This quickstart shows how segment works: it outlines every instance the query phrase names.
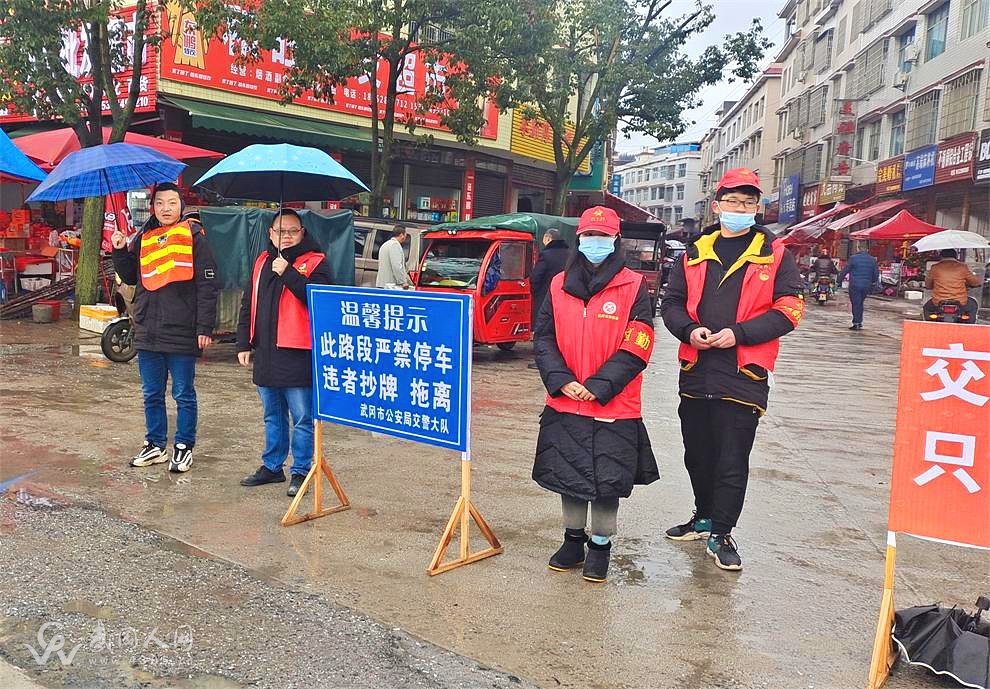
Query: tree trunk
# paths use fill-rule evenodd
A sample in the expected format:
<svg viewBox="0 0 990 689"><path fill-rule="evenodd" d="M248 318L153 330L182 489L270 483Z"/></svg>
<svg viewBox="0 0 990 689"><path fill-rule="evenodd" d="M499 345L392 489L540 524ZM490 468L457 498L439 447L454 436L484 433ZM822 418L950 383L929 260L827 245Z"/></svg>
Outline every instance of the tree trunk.
<svg viewBox="0 0 990 689"><path fill-rule="evenodd" d="M561 216L565 215L566 205L569 189L570 182L573 177L573 172L563 172L557 170L555 186L552 203L552 214Z"/></svg>
<svg viewBox="0 0 990 689"><path fill-rule="evenodd" d="M102 231L104 220L104 197L89 197L84 200L81 234L81 247L76 276L76 305L87 305L96 304L99 292L99 274L100 252L102 240Z"/></svg>

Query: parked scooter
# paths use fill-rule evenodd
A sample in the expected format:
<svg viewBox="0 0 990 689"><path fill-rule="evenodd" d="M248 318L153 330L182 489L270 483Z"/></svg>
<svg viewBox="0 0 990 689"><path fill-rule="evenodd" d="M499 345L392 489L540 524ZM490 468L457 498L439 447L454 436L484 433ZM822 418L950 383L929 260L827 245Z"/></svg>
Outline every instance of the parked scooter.
<svg viewBox="0 0 990 689"><path fill-rule="evenodd" d="M134 287L120 282L118 278L115 284L111 301L117 308L118 316L110 321L101 337L101 348L105 356L112 361L119 363L128 362L136 356L136 349L134 345L134 332L132 320L130 314L130 306L134 291Z"/></svg>
<svg viewBox="0 0 990 689"><path fill-rule="evenodd" d="M934 311L928 315L929 320L936 322L969 324L974 322L970 315L959 301L951 300L946 300L934 306Z"/></svg>

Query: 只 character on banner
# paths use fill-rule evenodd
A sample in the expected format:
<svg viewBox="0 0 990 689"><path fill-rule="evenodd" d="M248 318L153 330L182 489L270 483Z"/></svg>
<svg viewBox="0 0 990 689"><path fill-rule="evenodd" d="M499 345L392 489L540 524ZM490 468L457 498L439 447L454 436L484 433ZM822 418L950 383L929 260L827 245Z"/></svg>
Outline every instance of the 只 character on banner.
<svg viewBox="0 0 990 689"><path fill-rule="evenodd" d="M295 496L311 466L314 449L311 342L310 322L306 298L306 285L311 284L332 284L332 274L323 254L315 240L307 234L297 213L290 209L282 209L274 218L269 231L269 247L255 259L251 282L243 296L238 329L238 361L245 367L253 364L253 379L262 402L266 442L261 465L255 473L241 480L241 485L254 486L286 481L283 468L291 446L293 460L288 496Z"/></svg>
<svg viewBox="0 0 990 689"><path fill-rule="evenodd" d="M779 338L796 328L804 313L803 286L797 263L770 231L754 224L762 193L757 175L749 169L730 169L719 182L713 207L720 223L707 228L673 268L660 311L667 329L680 340L679 412L687 467L695 497L695 513L690 520L665 532L673 540L707 539L708 552L721 569L740 570L742 566L731 532L741 514L748 480L749 457L760 417L767 410L770 377L779 349Z"/></svg>
<svg viewBox="0 0 990 689"><path fill-rule="evenodd" d="M654 344L653 315L647 287L642 276L626 268L619 246L620 222L613 210L596 206L582 213L578 228L578 246L564 271L550 281L549 295L540 308L536 330L536 361L548 394L540 425L533 479L543 487L561 495L564 527L564 543L549 560L549 568L562 572L584 564L583 578L592 582L606 581L619 500L630 495L634 484L648 484L660 478L641 412L642 372L647 366ZM591 534L590 542L585 530L589 503L591 508Z"/></svg>
<svg viewBox="0 0 990 689"><path fill-rule="evenodd" d="M126 237L118 229L112 236L114 269L123 283L136 286L132 306L139 371L142 382L147 434L141 451L130 460L131 466L142 467L169 461L166 455L167 427L165 392L168 376L172 376L172 395L177 407L177 428L169 469L173 472L186 472L191 468L197 428L197 400L194 382L196 360L212 342L218 292L215 259L199 222L181 216L185 207L176 184L159 184L153 192L152 199L154 217L132 241L132 247L128 250Z"/></svg>

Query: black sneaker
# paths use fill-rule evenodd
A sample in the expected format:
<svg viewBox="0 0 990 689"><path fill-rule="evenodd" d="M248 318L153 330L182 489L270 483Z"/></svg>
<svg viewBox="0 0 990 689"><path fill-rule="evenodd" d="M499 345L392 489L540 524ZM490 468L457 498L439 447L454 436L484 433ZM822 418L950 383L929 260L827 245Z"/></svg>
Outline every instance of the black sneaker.
<svg viewBox="0 0 990 689"><path fill-rule="evenodd" d="M548 564L549 569L560 572L567 571L585 563L585 551L584 544L588 541L588 537L583 529L565 529L564 541L560 548L553 554Z"/></svg>
<svg viewBox="0 0 990 689"><path fill-rule="evenodd" d="M854 324L848 329L853 331L858 330L862 330L864 325L860 324Z"/></svg>
<svg viewBox="0 0 990 689"><path fill-rule="evenodd" d="M249 487L254 486L258 486L273 483L285 482L286 478L282 471L274 472L268 469L266 466L262 465L252 474L240 480L240 485Z"/></svg>
<svg viewBox="0 0 990 689"><path fill-rule="evenodd" d="M153 444L148 441L144 441L141 451L130 460L130 466L135 467L144 467L165 462L169 460L164 449L164 448Z"/></svg>
<svg viewBox="0 0 990 689"><path fill-rule="evenodd" d="M583 570L582 578L587 581L597 583L602 583L606 581L609 566L611 541L603 545L596 544L594 541L588 541L588 550Z"/></svg>
<svg viewBox="0 0 990 689"><path fill-rule="evenodd" d="M716 566L724 570L737 571L742 569L742 563L737 551L737 546L731 534L713 534L708 538L707 545L707 552L715 561Z"/></svg>
<svg viewBox="0 0 990 689"><path fill-rule="evenodd" d="M295 497L301 488L305 479L305 475L296 474L292 474L289 486L287 490L287 495L290 497Z"/></svg>
<svg viewBox="0 0 990 689"><path fill-rule="evenodd" d="M665 536L671 540L682 541L691 541L706 538L710 535L712 526L710 518L698 518L695 512L689 521L683 524L672 527L665 532Z"/></svg>
<svg viewBox="0 0 990 689"><path fill-rule="evenodd" d="M176 443L173 448L173 452L169 467L169 471L175 473L184 473L189 471L192 465L193 461L192 449L184 444L180 443Z"/></svg>

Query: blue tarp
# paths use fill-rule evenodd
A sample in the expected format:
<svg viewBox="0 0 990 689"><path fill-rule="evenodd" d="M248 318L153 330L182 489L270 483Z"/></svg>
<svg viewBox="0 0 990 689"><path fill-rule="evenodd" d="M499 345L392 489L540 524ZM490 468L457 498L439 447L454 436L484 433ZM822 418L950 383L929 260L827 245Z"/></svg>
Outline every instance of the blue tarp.
<svg viewBox="0 0 990 689"><path fill-rule="evenodd" d="M8 176L29 181L43 181L48 175L14 145L5 132L0 128L0 175Z"/></svg>

